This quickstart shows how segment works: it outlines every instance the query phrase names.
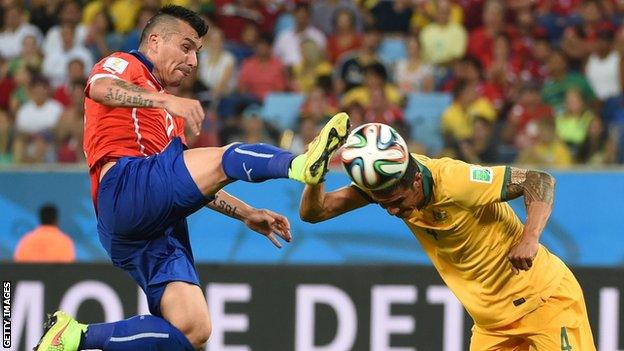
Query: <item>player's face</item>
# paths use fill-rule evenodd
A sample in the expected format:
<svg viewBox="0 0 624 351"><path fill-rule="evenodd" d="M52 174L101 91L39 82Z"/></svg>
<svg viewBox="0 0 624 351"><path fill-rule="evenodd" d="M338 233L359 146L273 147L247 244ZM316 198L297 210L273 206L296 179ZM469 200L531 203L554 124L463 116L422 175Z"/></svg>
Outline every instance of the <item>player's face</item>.
<svg viewBox="0 0 624 351"><path fill-rule="evenodd" d="M412 212L417 209L419 205L423 203L424 199L424 195L422 189L422 181L421 174L417 172L413 184L409 187L398 187L388 193L381 192L372 194L375 201L382 207L391 215L401 218L405 218L411 215Z"/></svg>
<svg viewBox="0 0 624 351"><path fill-rule="evenodd" d="M167 37L166 41L161 36L156 55L157 59L154 63L159 78L164 86L179 86L184 78L188 77L197 67L197 54L201 47L201 39L190 25L182 21L178 21L178 29Z"/></svg>

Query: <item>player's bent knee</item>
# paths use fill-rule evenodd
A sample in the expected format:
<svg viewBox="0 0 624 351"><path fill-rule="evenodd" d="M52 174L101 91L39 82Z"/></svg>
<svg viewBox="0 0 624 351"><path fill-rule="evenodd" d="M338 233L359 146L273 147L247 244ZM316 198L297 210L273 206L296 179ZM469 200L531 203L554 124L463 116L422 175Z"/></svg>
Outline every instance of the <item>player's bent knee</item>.
<svg viewBox="0 0 624 351"><path fill-rule="evenodd" d="M187 319L181 323L180 322L176 323L176 327L182 332L191 344L195 349L203 349L209 338L211 334L212 328L211 322L209 317L199 317L195 318L191 318Z"/></svg>

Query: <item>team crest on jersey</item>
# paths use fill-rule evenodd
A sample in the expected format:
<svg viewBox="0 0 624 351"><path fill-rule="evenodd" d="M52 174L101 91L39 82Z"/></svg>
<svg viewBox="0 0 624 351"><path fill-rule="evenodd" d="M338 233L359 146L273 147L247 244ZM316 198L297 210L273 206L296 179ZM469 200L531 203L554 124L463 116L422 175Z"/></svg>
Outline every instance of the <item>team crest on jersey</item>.
<svg viewBox="0 0 624 351"><path fill-rule="evenodd" d="M433 217L435 222L443 222L448 218L448 214L447 211L443 210L433 210Z"/></svg>
<svg viewBox="0 0 624 351"><path fill-rule="evenodd" d="M111 57L107 58L103 65L103 69L104 69L112 73L115 73L120 74L124 72L127 67L129 63L129 62L123 59L116 57Z"/></svg>
<svg viewBox="0 0 624 351"><path fill-rule="evenodd" d="M493 169L488 167L472 166L470 168L470 181L475 182L492 184L493 174Z"/></svg>

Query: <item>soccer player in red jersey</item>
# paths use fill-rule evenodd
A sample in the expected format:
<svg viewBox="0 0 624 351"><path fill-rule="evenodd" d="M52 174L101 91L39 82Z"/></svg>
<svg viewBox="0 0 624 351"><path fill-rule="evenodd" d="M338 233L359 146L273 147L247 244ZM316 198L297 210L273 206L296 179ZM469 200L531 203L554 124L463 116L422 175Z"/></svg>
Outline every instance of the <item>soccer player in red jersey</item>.
<svg viewBox="0 0 624 351"><path fill-rule="evenodd" d="M187 149L184 140L185 124L195 133L199 132L204 113L198 101L168 94L165 88L178 85L197 67L197 54L208 27L196 13L179 6L166 6L148 22L142 33L139 50L128 53L115 53L105 58L94 66L86 86L84 147L90 171L92 194L97 216L99 238L114 264L129 273L146 293L151 314L117 322L86 325L80 323L61 311L56 312L48 321L45 332L35 350L74 350L91 349L114 350L192 350L203 347L211 333L211 324L206 301L201 290L189 241L186 217L205 206L245 222L248 227L268 237L276 246L281 247L275 234L290 242L291 237L288 219L271 211L254 209L223 191L222 187L235 180L261 182L268 179L289 178L308 184L317 184L322 181L330 158L347 136L349 127L348 115L341 113L333 117L310 145L306 153L298 156L266 144L235 144L222 147Z"/></svg>

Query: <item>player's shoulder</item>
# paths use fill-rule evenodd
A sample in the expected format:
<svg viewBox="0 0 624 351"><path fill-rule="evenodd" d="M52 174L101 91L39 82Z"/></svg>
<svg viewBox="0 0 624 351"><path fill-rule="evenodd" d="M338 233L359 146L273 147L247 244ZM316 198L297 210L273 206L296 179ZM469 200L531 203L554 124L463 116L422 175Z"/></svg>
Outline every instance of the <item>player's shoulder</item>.
<svg viewBox="0 0 624 351"><path fill-rule="evenodd" d="M412 153L411 156L421 165L427 168L431 172L433 176L443 176L446 174L452 174L456 169L469 165L465 163L465 162L447 157L437 158L431 158L420 154Z"/></svg>
<svg viewBox="0 0 624 351"><path fill-rule="evenodd" d="M95 66L99 68L113 74L122 74L127 71L131 70L136 69L141 62L133 55L129 53L121 52L115 52L100 60Z"/></svg>

